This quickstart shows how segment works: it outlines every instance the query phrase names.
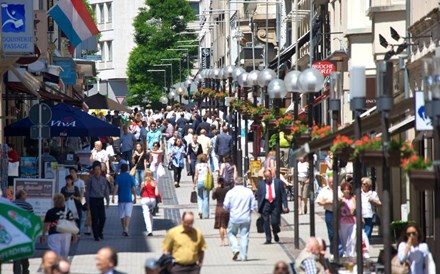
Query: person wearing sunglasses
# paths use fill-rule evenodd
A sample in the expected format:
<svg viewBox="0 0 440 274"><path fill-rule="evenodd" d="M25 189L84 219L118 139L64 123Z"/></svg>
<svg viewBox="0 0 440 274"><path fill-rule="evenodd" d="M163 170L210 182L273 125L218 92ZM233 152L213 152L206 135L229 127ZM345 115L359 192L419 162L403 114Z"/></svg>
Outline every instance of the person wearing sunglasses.
<svg viewBox="0 0 440 274"><path fill-rule="evenodd" d="M403 232L399 241L398 248L398 253L397 255L401 264L408 263L410 267L410 274L420 274L429 273L428 268L429 267L425 267L425 260L427 256L430 256L429 248L427 244L423 242L423 236L419 227L415 224L409 224Z"/></svg>

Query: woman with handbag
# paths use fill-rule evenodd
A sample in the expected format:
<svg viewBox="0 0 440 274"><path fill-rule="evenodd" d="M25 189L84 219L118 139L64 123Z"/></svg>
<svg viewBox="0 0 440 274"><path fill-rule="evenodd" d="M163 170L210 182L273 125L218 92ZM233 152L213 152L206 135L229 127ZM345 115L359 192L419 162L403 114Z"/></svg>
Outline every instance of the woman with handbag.
<svg viewBox="0 0 440 274"><path fill-rule="evenodd" d="M165 171L162 164L163 151L160 148L160 143L158 142L154 142L152 150L149 151L150 158L149 163L150 161L150 169L153 173L154 179L158 182L160 177L163 176L163 175Z"/></svg>
<svg viewBox="0 0 440 274"><path fill-rule="evenodd" d="M198 135L194 134L192 138L193 138L192 142L188 144L187 152L187 156L188 162L190 166L190 172L192 175L193 182L194 181L195 175L195 168L197 161L198 156L202 154L204 152L200 143L198 143Z"/></svg>
<svg viewBox="0 0 440 274"><path fill-rule="evenodd" d="M367 235L369 241L370 241L374 223L373 222L373 217L376 213L374 209L382 205L377 192L371 190L372 180L368 177L364 177L361 179L362 185L362 193L361 197L362 209L362 216L364 220L364 230Z"/></svg>
<svg viewBox="0 0 440 274"><path fill-rule="evenodd" d="M143 183L144 173L147 167L147 159L146 154L144 151L143 146L141 143L137 143L136 148L132 157L132 163L133 165L132 170L134 170L134 178L135 176L136 186L136 192L137 196L140 196L141 191L141 184ZM131 171L130 172L131 175L133 172Z"/></svg>
<svg viewBox="0 0 440 274"><path fill-rule="evenodd" d="M184 165L185 147L183 146L182 139L176 137L175 142L171 148L170 149L170 157L169 161L173 170L174 176L174 184L176 188L180 187L181 174L183 169Z"/></svg>
<svg viewBox="0 0 440 274"><path fill-rule="evenodd" d="M419 227L415 224L409 224L404 230L399 240L398 249L398 253L397 255L401 265L408 264L409 268L411 274L428 274L435 273L435 265L433 261L432 256L430 252L427 244L423 242L423 236Z"/></svg>
<svg viewBox="0 0 440 274"><path fill-rule="evenodd" d="M198 162L195 167L195 173L193 185L193 190L197 189L198 205L198 214L200 219L206 218L205 219L209 218L209 194L210 188L209 190L205 188L205 181L208 176L212 176L212 172L207 162L208 159L206 154L200 154L197 158Z"/></svg>
<svg viewBox="0 0 440 274"><path fill-rule="evenodd" d="M67 207L72 213L78 227L79 229L80 225L80 221L82 216L82 211L81 196L79 188L73 185L73 176L68 174L65 178L66 182L66 185L61 189L60 193L64 195L65 200L65 204Z"/></svg>
<svg viewBox="0 0 440 274"><path fill-rule="evenodd" d="M153 173L148 169L145 173L145 177L142 183L141 190L141 203L143 211L143 215L146 226L146 230L147 236L153 236L153 211L156 205L156 198L159 194L158 189L156 182L153 177Z"/></svg>
<svg viewBox="0 0 440 274"><path fill-rule="evenodd" d="M71 221L75 226L73 216L71 211L65 208L65 199L63 194L57 193L53 198L53 207L47 211L44 219L44 223L42 235L42 243L45 244L46 240L50 249L60 256L66 258L68 257L71 243L71 239L76 240L76 233L66 233L58 232L59 228L57 229L58 224L61 223L60 220L66 220Z"/></svg>

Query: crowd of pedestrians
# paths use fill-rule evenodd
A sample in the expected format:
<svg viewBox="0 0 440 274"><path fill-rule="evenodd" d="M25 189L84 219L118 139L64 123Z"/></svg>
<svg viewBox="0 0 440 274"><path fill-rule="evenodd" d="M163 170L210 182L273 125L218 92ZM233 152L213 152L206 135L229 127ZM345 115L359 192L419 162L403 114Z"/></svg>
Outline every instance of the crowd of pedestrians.
<svg viewBox="0 0 440 274"><path fill-rule="evenodd" d="M186 210L182 215L181 224L169 230L162 243L163 254L174 258L174 265L170 273L200 273L207 247L201 231L193 227L195 216L201 219L210 218L210 198L216 201L214 229L219 229L220 245L230 244L233 260L248 261L249 236L252 212L257 212L262 219L266 245L279 241L281 215L289 212L285 182L276 177L276 155L272 151L267 153L261 167L260 180L256 185L256 192L244 186L244 178L238 176L237 168L233 160L233 138L229 134L229 124L218 117L218 112L202 114L196 110L169 109L165 110L133 114L131 119L117 113L102 117L108 122L121 128L120 138L101 138L95 141L90 158L90 174L85 182L80 179L76 168L70 168L70 175L65 177L66 184L53 199L53 208L48 211L44 219L43 239L57 257L52 272L66 267L64 258L68 257L71 241L76 240L77 234L57 233L56 224L59 219L75 220L79 228L87 234L91 232L95 241L104 239L103 233L106 220L106 210L111 200L115 204L117 194L118 211L123 237L130 237L129 226L134 203L141 203L147 237L154 234L154 216L161 198L158 187L166 182L162 179L167 169L172 171L174 187L179 191L183 171L191 177L193 189L197 192L197 214ZM326 184L319 192L316 202L325 208L325 218L331 250L335 233L339 233L339 256L356 257L355 220L356 199L362 199L362 215L364 219L365 241L371 239L375 208L381 206L379 195L372 188L371 178L362 178L362 197L354 197L350 180L345 180L339 185L340 193L337 198L333 196L333 177L328 175ZM323 261L326 245L323 239L310 238L293 266L298 273L323 273L328 271ZM298 166L299 180L299 214L306 214L310 186L308 160L300 157ZM425 252L426 247L421 242L417 226L406 230L408 235L399 246L399 260L411 260L416 247ZM117 257L116 251L107 247L97 253L97 268L103 273L116 273ZM145 273L157 273L158 261L150 260L145 263ZM288 264L277 261L273 273L288 273ZM206 187L208 176L217 179L214 189ZM339 218L339 232L332 229L333 218ZM339 200L338 215L333 212L333 199ZM26 261L18 261L13 267L26 267ZM48 261L51 253L43 258L43 265ZM411 267L415 269L420 267L415 260ZM17 201L23 200L25 194L21 193ZM80 219L87 219L85 228Z"/></svg>

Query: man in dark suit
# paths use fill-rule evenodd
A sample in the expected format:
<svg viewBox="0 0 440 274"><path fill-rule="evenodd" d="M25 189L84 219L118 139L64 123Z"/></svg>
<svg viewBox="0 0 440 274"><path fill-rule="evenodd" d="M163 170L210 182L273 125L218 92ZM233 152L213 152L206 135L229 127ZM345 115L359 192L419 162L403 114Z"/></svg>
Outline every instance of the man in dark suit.
<svg viewBox="0 0 440 274"><path fill-rule="evenodd" d="M209 132L210 130L210 126L211 126L207 121L208 116L207 118L206 114L203 118L202 122L199 123L197 127L196 132L199 136L200 135L200 131L203 129L205 129L206 132Z"/></svg>
<svg viewBox="0 0 440 274"><path fill-rule="evenodd" d="M116 274L126 274L118 271L114 268L118 265L118 258L116 250L110 247L102 247L97 253L95 263L96 261L96 266L98 270L99 270L101 274L105 274L109 273Z"/></svg>
<svg viewBox="0 0 440 274"><path fill-rule="evenodd" d="M272 178L272 174L270 169L266 169L264 172L264 180L259 183L258 186L257 196L258 200L258 212L263 216L264 224L264 229L266 236L266 240L265 244L270 244L272 239L271 230L270 226L272 226L272 230L274 235L275 242L279 242L280 222L281 213L289 213L286 191L282 181L278 179Z"/></svg>
<svg viewBox="0 0 440 274"><path fill-rule="evenodd" d="M228 133L229 130L227 126L223 126L222 131L219 135L217 135L215 143L215 154L218 155L220 164L223 163L223 157L227 155L231 155L231 149L233 144L232 139L232 138Z"/></svg>

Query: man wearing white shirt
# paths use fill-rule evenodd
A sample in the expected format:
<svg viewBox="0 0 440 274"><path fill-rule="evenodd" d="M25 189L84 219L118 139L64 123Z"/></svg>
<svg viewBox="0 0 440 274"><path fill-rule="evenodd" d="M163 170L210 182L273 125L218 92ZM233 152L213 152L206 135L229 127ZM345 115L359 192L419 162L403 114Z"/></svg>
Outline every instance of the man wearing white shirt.
<svg viewBox="0 0 440 274"><path fill-rule="evenodd" d="M330 243L330 253L333 253L333 237L334 233L338 233L337 231L335 232L333 228L333 216L334 218L333 211L333 178L331 174L330 174L327 180L327 185L321 189L315 201L320 205L324 207L325 211L325 220L327 228L328 236ZM341 198L343 194L338 186L338 197ZM342 244L338 247L340 255L342 255Z"/></svg>
<svg viewBox="0 0 440 274"><path fill-rule="evenodd" d="M300 186L298 195L299 205L299 214L306 214L307 212L307 198L309 194L309 183L308 176L309 164L304 157L300 157L298 161L298 179Z"/></svg>
<svg viewBox="0 0 440 274"><path fill-rule="evenodd" d="M256 211L256 205L255 198L251 190L243 186L243 177L236 177L234 188L227 192L223 205L224 209L230 212L230 218L228 228L228 235L231 245L233 256L233 260L237 260L239 254L242 261L247 261L247 255L249 239L249 234L251 219L251 211ZM238 230L240 230L240 248L238 248L238 243L237 238Z"/></svg>

